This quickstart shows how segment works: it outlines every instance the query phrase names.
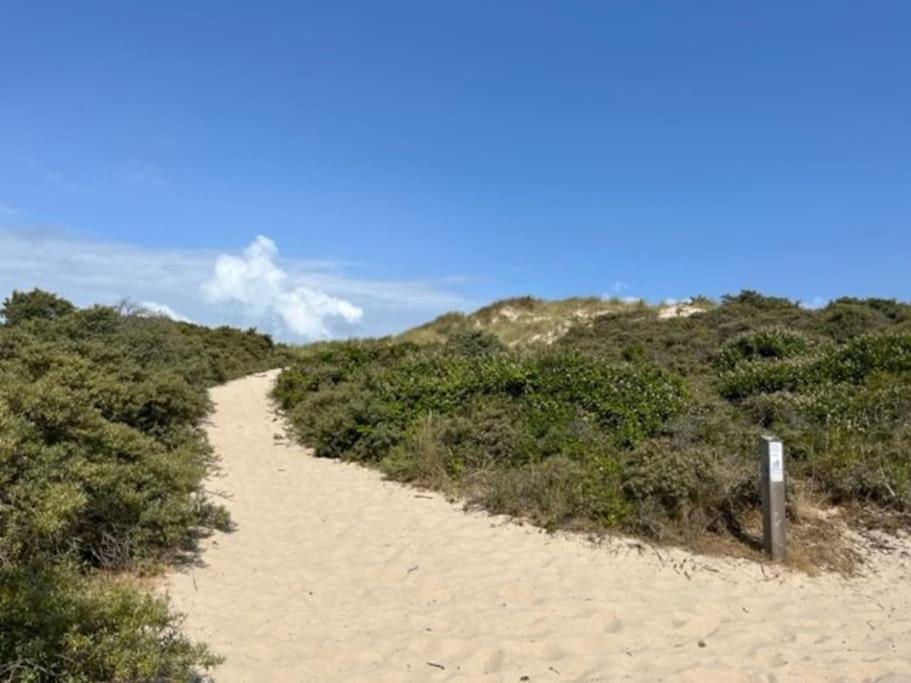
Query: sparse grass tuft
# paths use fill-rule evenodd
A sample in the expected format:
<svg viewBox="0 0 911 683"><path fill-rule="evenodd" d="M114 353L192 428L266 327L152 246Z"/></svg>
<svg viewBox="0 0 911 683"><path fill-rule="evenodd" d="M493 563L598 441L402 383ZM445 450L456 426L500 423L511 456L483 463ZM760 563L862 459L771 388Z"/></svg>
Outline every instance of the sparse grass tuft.
<svg viewBox="0 0 911 683"><path fill-rule="evenodd" d="M611 313L635 311L640 312L655 311L640 300L626 301L617 298L579 297L550 301L524 296L499 301L484 307L469 315L455 312L445 314L430 322L402 333L397 339L418 344L443 343L452 337L472 331L482 331L494 336L507 346L532 345L550 345L567 333L573 326L590 324L597 317Z"/></svg>

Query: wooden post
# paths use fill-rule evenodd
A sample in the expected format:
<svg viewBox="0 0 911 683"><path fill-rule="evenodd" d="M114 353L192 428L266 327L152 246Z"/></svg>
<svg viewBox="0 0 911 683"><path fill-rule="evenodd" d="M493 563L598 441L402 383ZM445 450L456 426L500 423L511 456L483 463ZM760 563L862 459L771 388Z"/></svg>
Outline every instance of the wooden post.
<svg viewBox="0 0 911 683"><path fill-rule="evenodd" d="M761 491L763 523L763 542L765 551L774 562L784 560L786 556L786 509L784 463L784 451L782 441L770 436L762 436L760 444Z"/></svg>

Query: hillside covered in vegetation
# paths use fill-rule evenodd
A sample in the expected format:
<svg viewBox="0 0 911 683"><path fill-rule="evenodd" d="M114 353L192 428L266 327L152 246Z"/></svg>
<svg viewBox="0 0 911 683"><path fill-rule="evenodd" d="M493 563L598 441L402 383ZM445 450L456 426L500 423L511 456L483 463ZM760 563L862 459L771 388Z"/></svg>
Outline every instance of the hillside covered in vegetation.
<svg viewBox="0 0 911 683"><path fill-rule="evenodd" d="M419 344L444 342L451 337L475 331L483 331L496 337L505 345L511 346L552 344L574 327L590 325L596 318L609 313L637 311L642 312L650 311L675 313L675 306L651 307L639 299L579 297L551 301L525 296L498 301L469 314L457 312L446 313L431 321L400 334L396 339Z"/></svg>
<svg viewBox="0 0 911 683"><path fill-rule="evenodd" d="M201 481L213 461L199 423L208 411L207 387L215 383L278 365L281 351L266 334L224 328L213 329L101 305L81 310L51 293L35 290L29 293L15 292L3 302L0 330L0 671L0 680L135 681L188 680L193 670L217 661L204 645L188 642L164 601L135 588L135 574L178 559L206 529L229 526L226 512L205 497Z"/></svg>
<svg viewBox="0 0 911 683"><path fill-rule="evenodd" d="M503 334L501 311L518 309L517 301L540 311L535 300L513 300L467 317L455 313L395 339L324 343L305 348L279 378L275 393L299 438L320 456L349 459L379 467L392 478L448 491L490 510L525 517L547 527L614 528L689 545L754 552L759 499L756 445L760 434L773 433L785 440L794 557L806 556L813 565L839 564L838 549L829 544L814 512L828 506L873 510L896 519L911 508L911 305L889 300L840 298L820 310L808 310L789 300L745 292L672 316L652 307L608 304L609 309L572 324L548 345L515 343Z"/></svg>

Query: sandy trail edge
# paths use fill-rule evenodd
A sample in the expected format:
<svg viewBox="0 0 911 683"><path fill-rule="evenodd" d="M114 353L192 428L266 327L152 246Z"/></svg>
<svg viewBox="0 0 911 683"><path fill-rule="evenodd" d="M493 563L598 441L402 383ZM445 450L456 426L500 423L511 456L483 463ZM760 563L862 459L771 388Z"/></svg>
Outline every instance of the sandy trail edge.
<svg viewBox="0 0 911 683"><path fill-rule="evenodd" d="M372 470L308 456L306 449L274 439L283 431L267 397L276 372L241 379L211 390L215 408L207 432L224 468L206 487L229 494L226 504L239 528L232 534L218 534L205 543L201 567L169 574L164 585L177 609L187 613L186 632L207 642L228 659L215 673L216 681L638 681L911 680L911 559L894 555L876 559L868 576L852 580L774 572L747 561L709 559L662 549L659 554L621 537L596 548L573 536L551 535L479 513L467 514L441 498L384 481Z"/></svg>

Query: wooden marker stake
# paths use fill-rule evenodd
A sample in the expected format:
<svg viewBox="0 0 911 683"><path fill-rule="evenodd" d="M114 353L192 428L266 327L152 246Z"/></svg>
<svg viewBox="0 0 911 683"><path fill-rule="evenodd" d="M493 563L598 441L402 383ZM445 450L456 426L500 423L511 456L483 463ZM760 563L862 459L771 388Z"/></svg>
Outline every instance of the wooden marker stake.
<svg viewBox="0 0 911 683"><path fill-rule="evenodd" d="M786 508L785 485L784 451L782 442L774 437L764 436L760 442L761 491L763 523L763 542L765 551L773 561L783 561L786 556Z"/></svg>

